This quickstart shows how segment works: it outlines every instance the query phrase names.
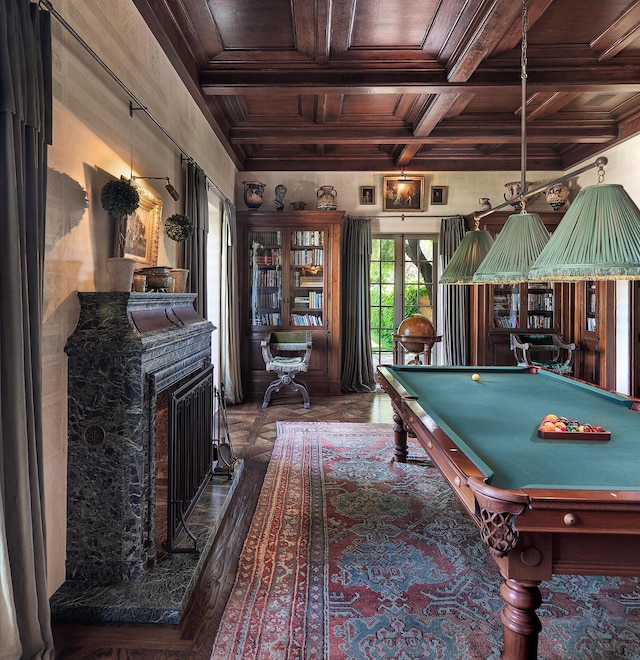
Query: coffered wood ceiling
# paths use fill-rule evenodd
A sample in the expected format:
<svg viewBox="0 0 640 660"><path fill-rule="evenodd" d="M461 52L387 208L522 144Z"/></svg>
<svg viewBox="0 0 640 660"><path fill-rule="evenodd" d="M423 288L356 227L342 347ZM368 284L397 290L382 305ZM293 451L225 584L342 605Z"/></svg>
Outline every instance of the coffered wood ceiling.
<svg viewBox="0 0 640 660"><path fill-rule="evenodd" d="M201 0L133 0L240 170L279 170L520 170L521 134L521 3L517 0ZM615 143L640 132L640 0L528 0L527 169L562 170L602 153Z"/></svg>

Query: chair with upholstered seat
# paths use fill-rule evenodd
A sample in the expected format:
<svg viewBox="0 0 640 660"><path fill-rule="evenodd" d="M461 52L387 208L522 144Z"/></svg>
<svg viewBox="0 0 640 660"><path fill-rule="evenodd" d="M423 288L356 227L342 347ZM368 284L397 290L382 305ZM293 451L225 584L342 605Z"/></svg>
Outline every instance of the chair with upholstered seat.
<svg viewBox="0 0 640 660"><path fill-rule="evenodd" d="M572 372L575 353L577 347L575 343L566 343L559 334L532 334L512 333L510 336L512 349L518 365L537 366L552 370L561 374L568 374Z"/></svg>
<svg viewBox="0 0 640 660"><path fill-rule="evenodd" d="M295 379L297 375L308 370L312 347L312 332L273 332L266 334L261 343L261 348L267 371L272 371L276 376L265 392L262 407L268 407L273 392L279 392L282 386L290 386L295 392L300 391L303 397L304 408L310 408L309 394L305 385Z"/></svg>

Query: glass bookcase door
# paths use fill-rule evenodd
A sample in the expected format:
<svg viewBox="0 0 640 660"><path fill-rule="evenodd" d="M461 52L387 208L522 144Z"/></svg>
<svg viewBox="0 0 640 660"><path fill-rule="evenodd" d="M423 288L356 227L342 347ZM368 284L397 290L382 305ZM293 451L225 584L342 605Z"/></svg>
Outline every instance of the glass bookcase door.
<svg viewBox="0 0 640 660"><path fill-rule="evenodd" d="M290 272L290 326L324 326L325 285L324 280L324 256L325 232L321 230L300 230L291 232L291 244L289 264Z"/></svg>
<svg viewBox="0 0 640 660"><path fill-rule="evenodd" d="M554 289L553 284L543 283L536 283L530 282L527 287L527 329L542 329L551 330L555 328L554 317Z"/></svg>
<svg viewBox="0 0 640 660"><path fill-rule="evenodd" d="M519 328L520 290L519 285L494 285L493 290L493 319L494 327L508 329Z"/></svg>
<svg viewBox="0 0 640 660"><path fill-rule="evenodd" d="M597 296L597 288L595 282L591 281L587 281L584 289L586 298L585 303L585 324L584 331L591 333L595 333L597 328L597 307L598 303Z"/></svg>
<svg viewBox="0 0 640 660"><path fill-rule="evenodd" d="M250 231L248 235L250 260L250 271L249 292L251 324L255 326L282 326L283 287L282 276L282 231Z"/></svg>

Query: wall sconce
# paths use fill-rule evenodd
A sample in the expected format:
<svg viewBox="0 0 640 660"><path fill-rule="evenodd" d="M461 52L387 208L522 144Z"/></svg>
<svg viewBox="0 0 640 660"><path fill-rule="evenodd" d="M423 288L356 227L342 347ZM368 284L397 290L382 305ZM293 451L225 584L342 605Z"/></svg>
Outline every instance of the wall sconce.
<svg viewBox="0 0 640 660"><path fill-rule="evenodd" d="M136 176L132 176L130 181L134 181L138 179L166 180L167 182L165 188L173 199L177 202L180 198L180 195L172 185L171 185L169 177L154 177Z"/></svg>

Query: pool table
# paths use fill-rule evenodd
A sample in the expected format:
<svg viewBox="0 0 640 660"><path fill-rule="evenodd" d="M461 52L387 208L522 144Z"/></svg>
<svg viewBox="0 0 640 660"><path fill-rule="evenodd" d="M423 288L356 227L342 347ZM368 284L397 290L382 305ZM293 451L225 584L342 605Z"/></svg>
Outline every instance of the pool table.
<svg viewBox="0 0 640 660"><path fill-rule="evenodd" d="M541 623L535 611L541 603L539 583L555 574L640 576L640 401L535 367L447 367L413 366L378 366L377 381L390 397L394 410L395 461L407 460L407 433L415 437L444 476L466 512L478 526L482 540L504 577L500 590L504 605L501 615L504 639L503 659L535 659ZM539 438L537 431L543 417L550 413L603 427L612 434L608 440L574 439L569 432L563 439Z"/></svg>

